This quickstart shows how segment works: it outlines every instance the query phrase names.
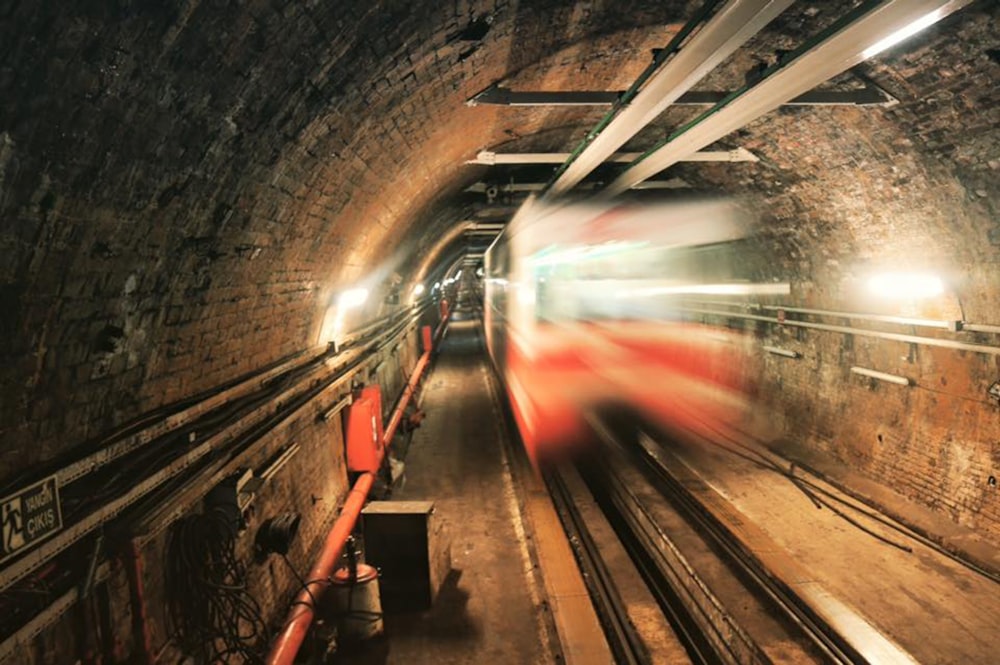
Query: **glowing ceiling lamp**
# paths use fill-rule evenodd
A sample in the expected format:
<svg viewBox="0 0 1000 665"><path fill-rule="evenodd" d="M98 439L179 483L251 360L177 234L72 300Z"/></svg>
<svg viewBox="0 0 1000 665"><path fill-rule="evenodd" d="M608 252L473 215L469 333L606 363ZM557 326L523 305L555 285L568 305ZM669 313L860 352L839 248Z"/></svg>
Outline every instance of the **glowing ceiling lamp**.
<svg viewBox="0 0 1000 665"><path fill-rule="evenodd" d="M877 42L861 53L864 59L870 58L879 53L893 46L926 28L934 24L945 15L943 8L931 12L923 16Z"/></svg>
<svg viewBox="0 0 1000 665"><path fill-rule="evenodd" d="M867 284L870 291L875 295L886 298L907 299L927 298L939 295L944 292L944 284L938 276L926 273L891 272L877 274L870 277Z"/></svg>
<svg viewBox="0 0 1000 665"><path fill-rule="evenodd" d="M413 296L417 297L421 296L425 291L425 286L421 283L419 283L414 286L413 291Z"/></svg>
<svg viewBox="0 0 1000 665"><path fill-rule="evenodd" d="M338 306L342 309L348 309L360 306L367 300L368 294L368 289L362 288L356 288L342 292L338 300Z"/></svg>

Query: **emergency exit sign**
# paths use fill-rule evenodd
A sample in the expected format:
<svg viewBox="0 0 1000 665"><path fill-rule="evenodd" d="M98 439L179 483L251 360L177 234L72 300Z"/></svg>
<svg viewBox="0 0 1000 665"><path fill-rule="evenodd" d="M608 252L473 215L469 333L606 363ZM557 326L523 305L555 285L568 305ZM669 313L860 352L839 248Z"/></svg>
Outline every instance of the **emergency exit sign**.
<svg viewBox="0 0 1000 665"><path fill-rule="evenodd" d="M0 563L24 551L63 528L56 476L51 476L0 500Z"/></svg>

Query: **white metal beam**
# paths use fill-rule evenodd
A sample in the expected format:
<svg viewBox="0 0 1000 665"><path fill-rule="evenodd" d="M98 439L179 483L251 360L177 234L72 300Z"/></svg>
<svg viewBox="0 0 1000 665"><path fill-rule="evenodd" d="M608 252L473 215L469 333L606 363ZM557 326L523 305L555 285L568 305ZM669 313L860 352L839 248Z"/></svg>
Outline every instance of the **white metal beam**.
<svg viewBox="0 0 1000 665"><path fill-rule="evenodd" d="M666 108L790 5L794 0L730 0L699 30L695 33L667 63L649 79L630 105L623 109L551 186L547 195L556 196L566 192L578 183L627 141L663 112Z"/></svg>
<svg viewBox="0 0 1000 665"><path fill-rule="evenodd" d="M968 4L972 0L889 0L855 20L742 94L727 105L693 126L630 168L609 185L605 193L613 195L634 187L650 177L778 107L785 102L873 56L911 34L914 26L925 27Z"/></svg>
<svg viewBox="0 0 1000 665"><path fill-rule="evenodd" d="M560 164L564 162L570 157L570 153L497 153L490 151L480 151L475 159L466 161L466 164L494 165L503 164ZM692 162L758 162L759 158L751 152L742 147L731 150L723 151L700 151L686 157L681 161ZM612 163L631 163L640 157L642 153L613 153L605 161Z"/></svg>

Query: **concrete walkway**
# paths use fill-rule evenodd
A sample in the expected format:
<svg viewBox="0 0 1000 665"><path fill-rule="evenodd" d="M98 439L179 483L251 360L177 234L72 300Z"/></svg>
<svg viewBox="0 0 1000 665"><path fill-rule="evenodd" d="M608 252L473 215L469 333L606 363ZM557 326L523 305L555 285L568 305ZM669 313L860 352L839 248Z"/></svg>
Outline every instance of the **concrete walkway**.
<svg viewBox="0 0 1000 665"><path fill-rule="evenodd" d="M544 596L533 570L488 383L487 361L481 345L478 320L463 320L460 314L453 320L437 363L425 384L422 407L428 415L414 435L406 455L405 482L393 492L392 500L427 500L435 502L435 518L443 521L451 543L452 569L431 611L389 615L385 617L386 637L344 656L343 662L409 665L445 665L463 663L549 664L558 647L553 646Z"/></svg>

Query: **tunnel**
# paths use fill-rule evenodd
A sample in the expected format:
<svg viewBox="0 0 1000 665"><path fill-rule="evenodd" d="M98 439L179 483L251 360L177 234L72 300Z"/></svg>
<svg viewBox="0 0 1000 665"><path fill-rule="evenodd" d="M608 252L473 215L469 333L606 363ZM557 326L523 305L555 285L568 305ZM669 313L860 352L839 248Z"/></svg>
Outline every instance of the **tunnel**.
<svg viewBox="0 0 1000 665"><path fill-rule="evenodd" d="M1000 305L1000 4L994 0L471 0L452 1L210 0L3 1L0 14L0 663L139 663L992 663L1000 646ZM620 276L641 264L611 253L650 246L639 224L679 258L685 244L716 248L757 286L644 282L642 293L673 298L669 317L624 316L623 291L579 276L598 264ZM571 305L581 308L552 353L518 347L524 332L497 319L501 308L532 306L531 331ZM737 210L745 239L709 221L688 225L702 240L682 240L677 210ZM503 268L529 235L538 246L531 290ZM552 463L540 458L546 434L563 426L560 441L581 444ZM606 341L616 321L642 333ZM532 228L529 213L570 221Z"/></svg>

